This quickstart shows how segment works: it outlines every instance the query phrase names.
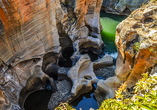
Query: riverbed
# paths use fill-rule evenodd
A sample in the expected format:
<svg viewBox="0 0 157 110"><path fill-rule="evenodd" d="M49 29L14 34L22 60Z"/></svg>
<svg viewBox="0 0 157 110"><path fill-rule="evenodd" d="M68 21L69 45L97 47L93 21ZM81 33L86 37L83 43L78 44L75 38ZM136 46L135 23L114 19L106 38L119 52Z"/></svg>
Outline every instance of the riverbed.
<svg viewBox="0 0 157 110"><path fill-rule="evenodd" d="M115 41L116 27L119 23L127 17L128 16L121 16L117 15L109 14L103 11L101 11L100 14L100 18L101 24L103 28L103 31L101 33L102 39L104 42L105 43L104 54L110 54L114 59L115 61L117 57L118 56L116 47L114 41ZM98 109L98 106L96 100L94 98L93 93L95 88L97 87L96 84L92 86L94 86L94 89L90 92L82 95L72 103L73 107L77 109L78 110L80 110L80 108L83 110L89 110L91 108L96 109L94 110Z"/></svg>

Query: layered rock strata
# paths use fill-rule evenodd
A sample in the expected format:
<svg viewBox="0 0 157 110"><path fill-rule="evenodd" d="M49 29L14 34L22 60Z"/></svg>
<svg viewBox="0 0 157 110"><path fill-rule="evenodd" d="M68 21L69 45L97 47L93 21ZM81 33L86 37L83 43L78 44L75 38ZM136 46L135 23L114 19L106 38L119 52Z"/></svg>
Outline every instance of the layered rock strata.
<svg viewBox="0 0 157 110"><path fill-rule="evenodd" d="M1 103L0 107L5 110L18 110L23 109L24 102L28 95L32 93L33 91L45 89L50 82L51 88L55 93L55 80L62 76L58 76L58 69L61 67L70 67L76 64L82 54L97 55L101 53L104 46L103 41L102 43L100 32L101 28L99 16L102 0L79 0L75 1L69 0L14 0L11 1L7 0L0 0L0 76L1 74L0 80L1 96L0 94Z"/></svg>
<svg viewBox="0 0 157 110"><path fill-rule="evenodd" d="M118 53L118 57L116 63L116 67L115 76L107 79L108 80L99 80L97 85L98 85L97 89L95 92L96 99L98 100L99 106L105 98L113 98L115 93L115 91L121 84L125 82L129 91L142 76L143 73L148 72L152 74L156 71L157 55L157 13L157 2L150 2L149 4L138 9L132 12L127 19L124 20L117 26L116 31L116 36L115 43L117 47Z"/></svg>

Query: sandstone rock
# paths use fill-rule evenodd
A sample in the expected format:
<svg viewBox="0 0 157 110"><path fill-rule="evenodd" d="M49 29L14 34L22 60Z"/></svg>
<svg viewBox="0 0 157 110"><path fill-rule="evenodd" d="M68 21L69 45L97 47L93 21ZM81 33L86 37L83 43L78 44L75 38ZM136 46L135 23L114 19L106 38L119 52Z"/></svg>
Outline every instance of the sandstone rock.
<svg viewBox="0 0 157 110"><path fill-rule="evenodd" d="M57 88L55 84L54 80L44 73L42 72L41 67L40 65L34 65L36 66L32 69L34 69L33 74L27 81L26 86L20 91L19 104L22 110L23 108L24 110L24 103L26 99L28 96L29 95L34 92L38 90L44 90L46 88L46 84L47 86L49 82L51 87L52 92L58 91L57 90Z"/></svg>
<svg viewBox="0 0 157 110"><path fill-rule="evenodd" d="M113 58L109 55L106 54L104 57L96 61L92 62L91 63L89 55L85 54L86 55L81 55L81 57L77 62L72 68L66 68L62 67L58 69L58 76L59 80L66 79L71 83L72 87L70 93L67 94L61 93L65 95L65 96L61 98L62 102L70 102L70 103L82 94L85 93L87 93L92 90L92 84L99 82L97 78L95 77L98 76L104 77L106 78L110 77L114 75L115 66L113 66ZM52 106L55 102L57 106L58 102L59 101L53 102L54 96L55 98L58 93L59 95L59 90L56 94L55 92L54 95L53 94L50 102L49 101L49 106L51 110L54 107ZM96 72L98 68L99 69L101 68L103 71ZM69 81L68 79L67 77L69 77Z"/></svg>
<svg viewBox="0 0 157 110"><path fill-rule="evenodd" d="M95 92L96 99L98 100L99 106L103 100L107 98L113 98L115 94L115 92L122 83L126 82L127 88L132 88L135 84L141 77L144 72L155 72L156 70L157 52L156 54L157 46L157 42L156 37L157 31L157 27L156 23L157 19L156 15L157 11L157 2L150 2L149 4L138 9L132 12L130 16L119 24L116 29L117 30L116 35L115 43L117 47L118 53L118 57L116 63L116 67L115 76L108 79L104 81L102 80L97 83L98 87L96 91ZM101 94L104 93L102 98ZM146 29L150 31L148 31L144 30Z"/></svg>
<svg viewBox="0 0 157 110"><path fill-rule="evenodd" d="M151 0L103 0L102 6L102 10L107 11L105 12L110 13L124 15L128 15L133 11L136 9L141 7L141 6Z"/></svg>
<svg viewBox="0 0 157 110"><path fill-rule="evenodd" d="M103 57L103 58L96 60L93 64L93 68L101 67L110 66L108 65L113 65L114 64L112 56L111 56L107 54L106 53Z"/></svg>
<svg viewBox="0 0 157 110"><path fill-rule="evenodd" d="M110 77L106 80L99 80L97 84L97 88L94 92L94 97L95 97L99 107L101 106L101 104L105 99L110 98L114 98L115 94L115 90L117 90L117 89L120 85L122 82L115 76L111 77Z"/></svg>
<svg viewBox="0 0 157 110"><path fill-rule="evenodd" d="M20 63L16 65L16 67L12 68L14 67L9 67L9 69L3 74L1 74L0 82L1 88L5 97L6 102L7 102L5 106L3 106L4 110L6 109L7 110L15 110L13 109L19 110L21 109L19 105L19 102L20 92L24 87L26 85L27 81L32 75L31 71L32 67L34 67L39 61L39 59L31 59L33 60L29 60L24 62L20 62Z"/></svg>
<svg viewBox="0 0 157 110"><path fill-rule="evenodd" d="M105 54L102 58L97 60L93 62L93 70L95 74L97 77L97 78L102 79L106 79L115 75L115 66L114 65L112 56L108 55L109 54Z"/></svg>
<svg viewBox="0 0 157 110"><path fill-rule="evenodd" d="M3 94L2 90L0 88L0 109L2 110L4 107L6 103L7 105L7 103Z"/></svg>
<svg viewBox="0 0 157 110"><path fill-rule="evenodd" d="M61 58L63 58L62 63L66 63L67 59L73 66L78 60L83 52L88 53L89 51L97 55L101 52L104 45L101 39L100 35L100 31L101 27L100 25L99 14L102 2L102 0L76 0L78 1L67 0L67 5L64 0L37 0L33 1L29 0L16 0L8 1L10 0L2 1L0 3L0 76L1 74L0 81L1 89L3 92L5 100L7 100L7 106L2 106L6 109L17 110L21 109L22 104L19 105L20 92L23 88L28 87L31 76L32 78L33 69L36 65L40 65L41 69L39 73L43 73L49 81L51 80L49 76L58 75L57 71L60 65L59 64ZM32 87L35 85L29 86L31 90L40 88ZM37 86L40 86L42 81L45 82L41 78ZM78 45L76 49L75 44ZM77 53L76 55L72 52ZM28 96L23 96L24 98ZM73 59L71 56L73 55Z"/></svg>
<svg viewBox="0 0 157 110"><path fill-rule="evenodd" d="M157 18L155 17L156 15L157 6L156 3L151 3L147 5L132 12L130 16L125 20L118 25L117 28L116 38L115 42L119 53L118 54L116 71L116 75L122 80L127 82L126 83L129 88L133 86L138 80L140 77L141 79L141 74L145 72L150 68L156 65L156 59L157 61L156 52L156 47L157 49L156 43L157 45L156 34L157 30L155 22L156 22ZM142 26L148 29L150 31L143 30ZM153 26L149 27L149 26L153 24L155 24ZM141 15L140 16L140 17L137 16Z"/></svg>
<svg viewBox="0 0 157 110"><path fill-rule="evenodd" d="M72 85L71 93L73 97L75 97L79 94L84 93L90 92L88 91L92 90L92 83L96 83L97 81L97 79L93 71L93 63L91 63L90 58L87 54L83 55L82 55L78 62L69 70L67 75L72 81L73 87Z"/></svg>

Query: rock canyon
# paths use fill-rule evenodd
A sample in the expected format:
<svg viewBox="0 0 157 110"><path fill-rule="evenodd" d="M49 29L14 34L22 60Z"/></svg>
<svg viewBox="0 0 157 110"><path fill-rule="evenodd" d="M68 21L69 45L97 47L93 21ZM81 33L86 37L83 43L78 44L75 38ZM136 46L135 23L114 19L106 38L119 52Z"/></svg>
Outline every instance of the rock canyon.
<svg viewBox="0 0 157 110"><path fill-rule="evenodd" d="M94 94L99 106L104 99L114 97L115 92L122 83L126 82L129 91L141 77L141 74L148 71L152 74L156 71L157 58L156 45L157 41L156 37L157 29L157 5L153 2L140 8L139 8L144 1L142 0L133 0L129 2L126 0L119 0L113 4L113 0L87 0L0 0L0 110L26 110L25 104L29 96L35 92L45 90L51 91L51 95L47 104L48 109L53 110L62 102L66 102L70 103L76 99L82 94L87 93L93 89L93 84L98 84ZM101 32L103 29L100 22L100 9L117 14L131 14L117 26L115 43L118 51L118 57L116 63L116 70L114 64L114 59L109 55L103 52L105 45L101 38ZM97 71L98 68L105 68L105 71ZM99 75L103 77L102 79L97 79ZM136 4L134 7L130 4ZM99 55L103 54L102 57Z"/></svg>

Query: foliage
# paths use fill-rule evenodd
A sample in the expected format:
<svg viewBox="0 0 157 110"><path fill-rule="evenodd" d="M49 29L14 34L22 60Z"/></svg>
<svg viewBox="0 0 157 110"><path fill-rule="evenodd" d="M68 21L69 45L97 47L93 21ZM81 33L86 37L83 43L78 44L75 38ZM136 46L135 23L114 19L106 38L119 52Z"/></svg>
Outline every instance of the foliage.
<svg viewBox="0 0 157 110"><path fill-rule="evenodd" d="M157 110L157 76L153 75L154 76L148 76L148 73L144 73L146 74L143 74L143 78L137 82L135 87L134 88L135 90L133 94L128 93L126 90L126 85L125 83L121 85L121 86L116 93L116 98L114 99L110 99L104 100L104 101L99 109L100 110Z"/></svg>
<svg viewBox="0 0 157 110"><path fill-rule="evenodd" d="M77 110L72 107L67 103L61 103L57 108L56 106L55 110Z"/></svg>
<svg viewBox="0 0 157 110"><path fill-rule="evenodd" d="M131 18L134 16L131 14L130 17Z"/></svg>
<svg viewBox="0 0 157 110"><path fill-rule="evenodd" d="M137 42L136 41L135 46L136 51L139 51L140 44L141 43Z"/></svg>
<svg viewBox="0 0 157 110"><path fill-rule="evenodd" d="M157 1L157 0L151 0L149 1L153 2Z"/></svg>
<svg viewBox="0 0 157 110"><path fill-rule="evenodd" d="M154 51L152 50L154 49L149 49L150 52Z"/></svg>

